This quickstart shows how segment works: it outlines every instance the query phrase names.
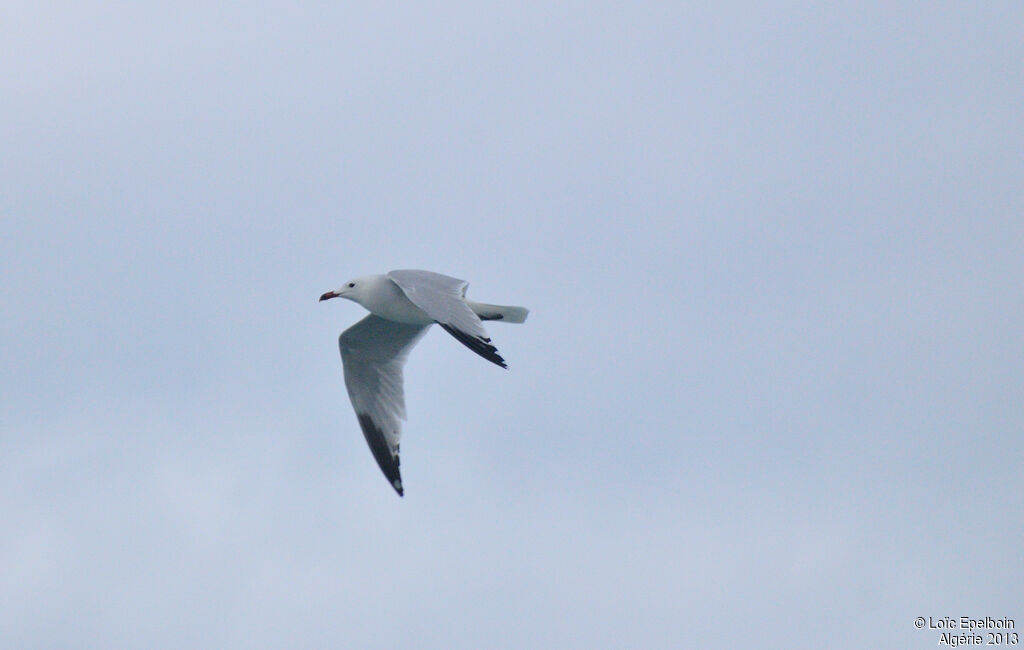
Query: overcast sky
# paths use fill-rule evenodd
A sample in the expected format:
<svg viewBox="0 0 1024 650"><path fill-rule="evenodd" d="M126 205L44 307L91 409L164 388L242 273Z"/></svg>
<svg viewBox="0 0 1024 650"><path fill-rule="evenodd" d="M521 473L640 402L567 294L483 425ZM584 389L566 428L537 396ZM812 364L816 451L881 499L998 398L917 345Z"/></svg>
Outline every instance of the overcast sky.
<svg viewBox="0 0 1024 650"><path fill-rule="evenodd" d="M801 648L934 647L940 631L914 629L915 616L1011 617L1023 627L1024 416L1024 3L750 3L204 3L5 2L0 8L0 634L10 648ZM398 268L426 268L469 280L471 299L530 307L525 325L488 325L510 370L489 365L436 327L415 349L406 368L408 420L401 445L406 498L398 498L373 461L345 393L336 335L365 314L357 304L316 298L353 277Z"/></svg>

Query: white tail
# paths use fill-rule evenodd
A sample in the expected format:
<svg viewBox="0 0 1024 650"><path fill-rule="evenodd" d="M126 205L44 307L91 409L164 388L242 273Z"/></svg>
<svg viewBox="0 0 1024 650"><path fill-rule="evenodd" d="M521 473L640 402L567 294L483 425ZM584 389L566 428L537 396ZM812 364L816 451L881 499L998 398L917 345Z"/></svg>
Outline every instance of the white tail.
<svg viewBox="0 0 1024 650"><path fill-rule="evenodd" d="M526 320L529 310L523 307L509 306L502 306L482 303L466 300L466 304L474 311L481 320L496 320L511 323L522 323Z"/></svg>

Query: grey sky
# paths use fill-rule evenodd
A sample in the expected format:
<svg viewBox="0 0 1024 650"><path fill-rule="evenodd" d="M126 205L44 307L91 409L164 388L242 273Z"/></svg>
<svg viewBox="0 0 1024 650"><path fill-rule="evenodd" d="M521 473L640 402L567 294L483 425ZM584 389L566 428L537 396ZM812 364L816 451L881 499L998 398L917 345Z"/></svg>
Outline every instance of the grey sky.
<svg viewBox="0 0 1024 650"><path fill-rule="evenodd" d="M1020 553L1024 514L1024 129L1024 6L1018 2L813 5L612 3L253 5L13 2L0 6L0 438L0 639L17 648L932 647L939 632L913 628L915 616L1009 616L1024 626ZM489 328L511 370L493 368L437 329L419 343L406 369L408 418L402 445L406 498L398 499L373 463L345 394L335 337L365 313L355 305L315 302L350 276L422 267L470 280L470 298L532 308L525 326Z"/></svg>

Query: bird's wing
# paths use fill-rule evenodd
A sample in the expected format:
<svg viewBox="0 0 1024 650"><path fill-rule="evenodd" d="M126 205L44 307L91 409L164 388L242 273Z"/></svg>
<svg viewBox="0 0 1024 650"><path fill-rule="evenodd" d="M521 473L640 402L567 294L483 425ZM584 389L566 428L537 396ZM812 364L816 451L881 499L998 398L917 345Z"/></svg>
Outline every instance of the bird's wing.
<svg viewBox="0 0 1024 650"><path fill-rule="evenodd" d="M401 420L405 419L403 380L403 367L410 351L427 330L430 325L410 325L387 320L371 314L343 332L338 339L343 364L345 384L365 438L380 468L399 495L403 494L399 465L399 445L401 433Z"/></svg>
<svg viewBox="0 0 1024 650"><path fill-rule="evenodd" d="M484 358L504 368L508 367L488 336L480 319L466 303L464 297L468 285L466 281L427 271L415 270L394 270L387 274L411 301L459 341Z"/></svg>

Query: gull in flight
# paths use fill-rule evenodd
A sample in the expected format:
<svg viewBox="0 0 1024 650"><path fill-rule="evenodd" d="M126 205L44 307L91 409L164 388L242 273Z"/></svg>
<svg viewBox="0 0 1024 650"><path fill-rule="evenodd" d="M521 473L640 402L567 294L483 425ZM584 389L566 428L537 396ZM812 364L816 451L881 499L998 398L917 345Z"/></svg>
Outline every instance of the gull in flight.
<svg viewBox="0 0 1024 650"><path fill-rule="evenodd" d="M465 299L468 282L437 273L419 270L397 270L381 275L374 275L353 279L338 289L324 293L319 301L340 297L359 303L372 313L343 332L339 338L346 388L368 445L385 476L400 496L404 494L399 468L399 446L402 420L406 419L404 402L403 367L410 351L432 324L437 323L456 339L485 359L504 368L508 368L481 324L484 319L523 324L528 314L527 308L479 303Z"/></svg>

